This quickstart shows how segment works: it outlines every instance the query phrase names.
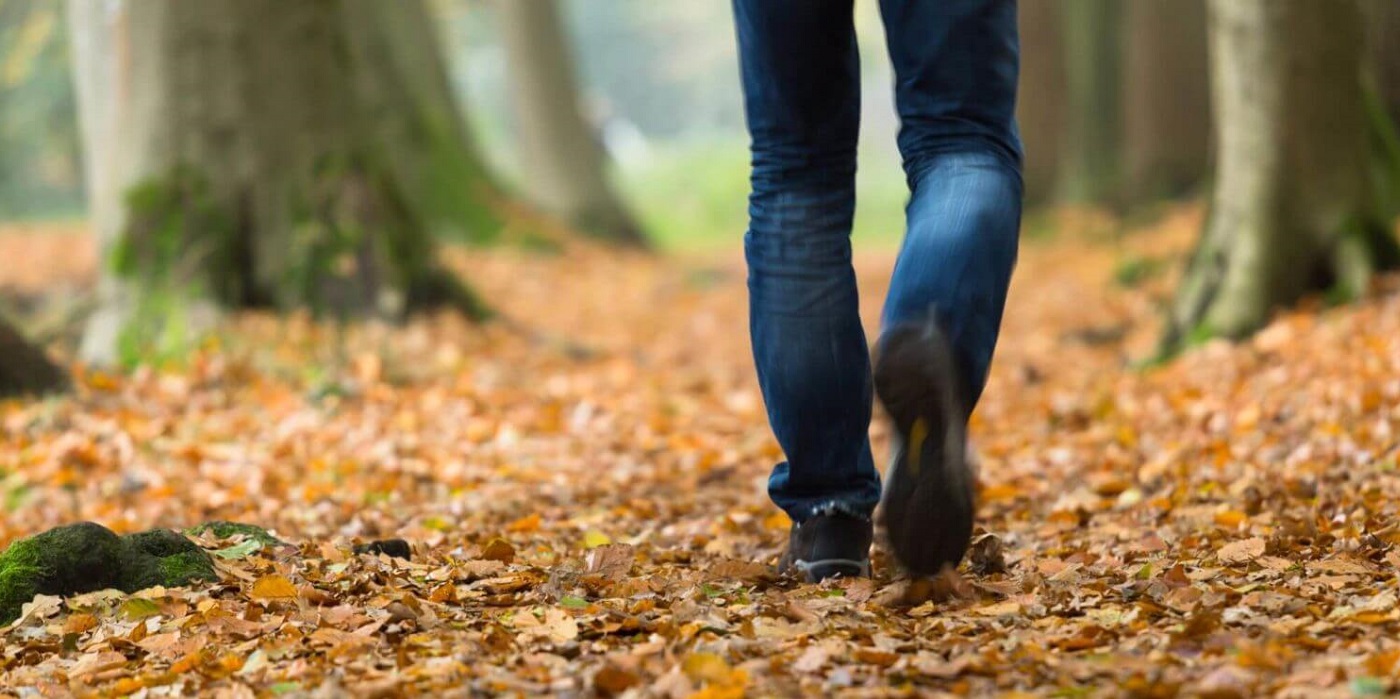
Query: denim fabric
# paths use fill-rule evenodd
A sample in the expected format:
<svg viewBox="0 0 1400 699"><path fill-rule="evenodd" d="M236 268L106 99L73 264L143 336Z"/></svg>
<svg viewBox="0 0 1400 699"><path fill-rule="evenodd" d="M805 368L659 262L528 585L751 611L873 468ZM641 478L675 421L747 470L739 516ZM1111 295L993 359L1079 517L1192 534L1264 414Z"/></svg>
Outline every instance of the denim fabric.
<svg viewBox="0 0 1400 699"><path fill-rule="evenodd" d="M775 467L768 486L773 501L799 523L817 512L835 510L867 518L878 502L881 490L868 439L872 397L870 358L859 315L850 239L855 203L856 150L860 108L859 61L850 0L733 0L752 153L750 225L744 241L749 275L751 343L770 422L787 460ZM896 102L902 125L898 141L910 190L905 236L882 319L883 328L935 312L955 348L969 410L981 393L995 346L1016 249L1021 210L1021 146L1013 118L1018 61L1015 0L882 0L881 8L896 76Z"/></svg>

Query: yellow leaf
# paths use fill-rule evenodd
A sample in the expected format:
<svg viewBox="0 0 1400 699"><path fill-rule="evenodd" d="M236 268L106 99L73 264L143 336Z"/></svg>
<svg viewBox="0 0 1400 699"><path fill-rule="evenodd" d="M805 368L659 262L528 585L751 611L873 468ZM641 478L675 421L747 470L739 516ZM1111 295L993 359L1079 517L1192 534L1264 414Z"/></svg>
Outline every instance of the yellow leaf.
<svg viewBox="0 0 1400 699"><path fill-rule="evenodd" d="M257 580L252 587L251 596L255 599L262 599L266 600L296 598L297 594L295 587L288 579L280 575L273 574L265 576Z"/></svg>
<svg viewBox="0 0 1400 699"><path fill-rule="evenodd" d="M786 531L790 529L792 523L789 517L783 512L779 510L764 518L762 524L765 529L776 531Z"/></svg>
<svg viewBox="0 0 1400 699"><path fill-rule="evenodd" d="M133 621L139 620L159 615L161 611L158 605L154 602L147 599L134 597L123 602L120 608L120 613L122 617L128 620Z"/></svg>
<svg viewBox="0 0 1400 699"><path fill-rule="evenodd" d="M596 530L591 530L584 535L584 547L590 549L610 544L612 540L608 535Z"/></svg>
<svg viewBox="0 0 1400 699"><path fill-rule="evenodd" d="M682 663L682 670L692 681L697 682L719 683L729 678L731 671L729 664L722 658L714 653L702 652L695 652L685 657Z"/></svg>
<svg viewBox="0 0 1400 699"><path fill-rule="evenodd" d="M1247 521L1248 517L1244 512L1232 510L1215 513L1214 520L1217 525L1230 528L1237 527L1242 523Z"/></svg>

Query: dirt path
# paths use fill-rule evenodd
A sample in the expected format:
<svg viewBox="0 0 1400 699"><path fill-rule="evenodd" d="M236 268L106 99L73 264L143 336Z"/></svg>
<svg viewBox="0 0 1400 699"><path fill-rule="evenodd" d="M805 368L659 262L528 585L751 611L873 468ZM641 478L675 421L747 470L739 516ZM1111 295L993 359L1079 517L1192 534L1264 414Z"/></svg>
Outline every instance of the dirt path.
<svg viewBox="0 0 1400 699"><path fill-rule="evenodd" d="M1246 346L1208 345L1165 367L1138 372L1127 365L1148 352L1171 275L1153 261L1181 251L1199 214L1187 210L1120 244L1086 237L1025 244L993 378L973 426L981 460L983 537L959 579L911 590L877 557L877 579L803 587L769 577L788 525L766 502L762 481L778 452L767 433L748 355L742 266L735 259L660 261L585 252L545 259L504 251L463 255L462 267L512 317L550 337L567 337L594 350L586 357L497 328L483 332L448 317L351 330L343 355L333 330L301 319L244 318L178 368L123 377L89 373L77 398L0 408L0 540L87 518L124 532L221 518L260 523L303 545L301 557L252 552L222 560L223 583L202 589L149 591L150 605L100 596L43 604L0 637L0 687L38 686L49 692L258 695L307 691L611 694L724 697L805 694L993 693L1253 696L1271 691L1312 697L1390 692L1400 652L1396 583L1397 443L1400 439L1400 288L1352 309L1287 315ZM350 556L353 541L392 535L414 542L413 562ZM889 254L859 257L867 320L875 319ZM877 455L884 458L885 431L876 425Z"/></svg>

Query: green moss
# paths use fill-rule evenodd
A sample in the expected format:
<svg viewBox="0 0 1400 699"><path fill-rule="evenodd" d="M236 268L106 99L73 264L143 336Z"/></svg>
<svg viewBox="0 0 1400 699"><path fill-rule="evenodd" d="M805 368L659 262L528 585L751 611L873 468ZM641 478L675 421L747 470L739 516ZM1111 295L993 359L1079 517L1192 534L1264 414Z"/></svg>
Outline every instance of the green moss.
<svg viewBox="0 0 1400 699"><path fill-rule="evenodd" d="M0 623L9 623L18 617L23 605L37 594L66 596L111 588L129 593L155 586L178 587L197 581L217 581L212 559L194 543L172 531L156 530L121 537L97 524L86 522L57 528L15 542L0 555Z"/></svg>
<svg viewBox="0 0 1400 699"><path fill-rule="evenodd" d="M290 544L277 538L264 528L249 524L226 521L211 521L188 529L184 532L191 536L201 536L207 533L212 533L216 538L227 539L239 536L257 541L265 546L285 546Z"/></svg>
<svg viewBox="0 0 1400 699"><path fill-rule="evenodd" d="M174 531L159 529L128 535L122 539L128 550L119 589L131 591L157 586L172 587L183 586L195 581L218 581L212 559L198 545Z"/></svg>
<svg viewBox="0 0 1400 699"><path fill-rule="evenodd" d="M184 585L196 580L215 582L218 578L213 566L212 559L202 551L182 553L160 559L158 564L161 577L160 584L166 587L176 587Z"/></svg>
<svg viewBox="0 0 1400 699"><path fill-rule="evenodd" d="M37 594L36 583L44 571L39 565L38 549L25 539L11 546L0 558L0 621L7 623L18 616L24 603L28 602Z"/></svg>

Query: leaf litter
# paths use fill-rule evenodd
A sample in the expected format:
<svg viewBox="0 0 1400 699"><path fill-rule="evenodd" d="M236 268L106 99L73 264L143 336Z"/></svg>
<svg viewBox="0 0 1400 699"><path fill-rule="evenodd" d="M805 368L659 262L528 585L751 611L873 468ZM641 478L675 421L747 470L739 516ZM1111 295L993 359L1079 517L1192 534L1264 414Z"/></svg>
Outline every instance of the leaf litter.
<svg viewBox="0 0 1400 699"><path fill-rule="evenodd" d="M583 247L556 258L499 249L454 260L509 315L593 350L585 356L496 327L474 328L449 315L345 332L302 317L242 316L178 367L122 374L82 371L76 396L0 406L0 484L6 494L0 541L89 519L123 532L228 519L275 529L289 546L200 537L217 555L221 582L188 588L36 598L0 636L0 686L50 695L239 696L450 693L689 697L952 694L1181 696L1378 695L1400 690L1397 517L1400 483L1400 282L1393 278L1357 307L1289 311L1248 343L1208 343L1167 365L1138 369L1132 361L1148 354L1174 275L1156 274L1128 286L1114 279L1120 259L1181 260L1201 217L1191 206L1112 244L1085 233L1025 244L990 385L972 425L981 468L979 532L962 570L930 581L904 581L878 552L875 579L800 585L772 574L788 523L765 502L763 479L779 452L768 434L748 355L742 267L735 257L656 259ZM889 253L858 254L867 322L876 319ZM704 288L686 283L693 268L715 270ZM871 434L882 457L889 433L877 420ZM365 542L400 539L391 551Z"/></svg>

